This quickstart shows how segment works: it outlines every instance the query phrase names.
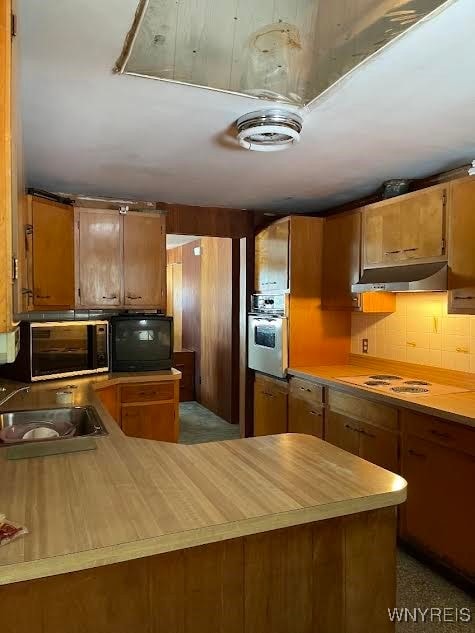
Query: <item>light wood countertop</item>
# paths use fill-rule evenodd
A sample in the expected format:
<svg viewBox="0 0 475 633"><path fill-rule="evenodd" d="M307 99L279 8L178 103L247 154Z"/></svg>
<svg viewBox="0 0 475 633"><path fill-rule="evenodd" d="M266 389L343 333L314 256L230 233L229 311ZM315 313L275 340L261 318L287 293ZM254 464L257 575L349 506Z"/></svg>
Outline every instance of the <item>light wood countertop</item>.
<svg viewBox="0 0 475 633"><path fill-rule="evenodd" d="M368 375L375 373L374 368L368 368L358 365L336 365L334 366L320 366L289 369L288 375L309 380L350 393L398 407L407 408L470 426L475 428L475 391L441 395L417 396L403 395L405 396L391 395L362 386L355 386L339 379L345 377Z"/></svg>
<svg viewBox="0 0 475 633"><path fill-rule="evenodd" d="M107 376L63 382L77 385L75 405L94 405L110 434L96 440L98 450L15 461L8 461L0 447L0 468L2 483L0 510L11 520L26 525L31 534L0 548L0 585L89 568L271 530L399 504L406 499L406 482L401 478L314 437L291 434L187 446L127 438L97 398L96 389L110 385ZM33 385L31 393L17 396L5 405L4 410L51 406L60 383ZM123 376L112 376L111 381L120 380Z"/></svg>

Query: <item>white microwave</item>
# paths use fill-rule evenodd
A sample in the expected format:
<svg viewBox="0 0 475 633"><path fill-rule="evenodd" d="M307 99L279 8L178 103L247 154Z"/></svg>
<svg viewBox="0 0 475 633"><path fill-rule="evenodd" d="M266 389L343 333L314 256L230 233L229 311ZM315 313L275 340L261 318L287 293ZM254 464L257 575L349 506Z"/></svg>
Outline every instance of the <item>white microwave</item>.
<svg viewBox="0 0 475 633"><path fill-rule="evenodd" d="M20 328L16 327L12 332L0 334L0 365L4 364L13 363L17 358L20 348Z"/></svg>

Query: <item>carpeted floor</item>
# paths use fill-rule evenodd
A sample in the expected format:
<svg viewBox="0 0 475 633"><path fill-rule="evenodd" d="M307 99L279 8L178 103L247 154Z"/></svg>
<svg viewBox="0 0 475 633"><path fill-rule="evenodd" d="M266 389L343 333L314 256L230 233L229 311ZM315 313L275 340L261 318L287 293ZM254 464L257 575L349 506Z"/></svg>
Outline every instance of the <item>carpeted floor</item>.
<svg viewBox="0 0 475 633"><path fill-rule="evenodd" d="M179 443L186 444L192 444L216 441L236 439L240 438L240 432L239 425L231 424L227 422L210 411L197 402L180 403L180 434Z"/></svg>
<svg viewBox="0 0 475 633"><path fill-rule="evenodd" d="M439 622L435 613L435 621L422 622L420 612L418 616L419 621L399 622L396 628L397 633L470 633L475 631L475 600L426 566L401 550L398 557L398 589L397 604L398 608L442 609L447 608L454 610L446 613L445 619L450 621ZM464 608L471 609L471 622L450 622L456 618L455 610Z"/></svg>

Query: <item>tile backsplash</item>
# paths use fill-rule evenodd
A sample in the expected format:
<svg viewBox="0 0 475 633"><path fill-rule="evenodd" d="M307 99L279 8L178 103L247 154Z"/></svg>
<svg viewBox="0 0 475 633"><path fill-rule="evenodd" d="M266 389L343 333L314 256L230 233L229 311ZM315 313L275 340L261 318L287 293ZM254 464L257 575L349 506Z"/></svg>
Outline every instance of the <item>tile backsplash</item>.
<svg viewBox="0 0 475 633"><path fill-rule="evenodd" d="M397 294L396 312L388 315L352 313L352 329L351 352L357 354L362 354L362 339L368 339L368 355L385 359L401 361L475 373L475 316L447 315L447 293L417 293L412 294Z"/></svg>

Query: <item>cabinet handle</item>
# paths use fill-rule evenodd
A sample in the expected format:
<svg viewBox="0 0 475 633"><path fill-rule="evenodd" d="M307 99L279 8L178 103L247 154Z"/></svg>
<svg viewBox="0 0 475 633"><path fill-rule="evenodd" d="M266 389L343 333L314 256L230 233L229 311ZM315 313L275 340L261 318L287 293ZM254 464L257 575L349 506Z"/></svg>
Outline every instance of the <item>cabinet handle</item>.
<svg viewBox="0 0 475 633"><path fill-rule="evenodd" d="M367 437L369 437L375 439L376 437L376 435L367 431L363 430L364 429L359 429L358 432L359 432Z"/></svg>
<svg viewBox="0 0 475 633"><path fill-rule="evenodd" d="M141 296L136 296L128 294L127 297L127 299L136 300L144 298Z"/></svg>
<svg viewBox="0 0 475 633"><path fill-rule="evenodd" d="M359 432L359 430L347 424L345 424L345 428L346 428L351 431L358 432Z"/></svg>
<svg viewBox="0 0 475 633"><path fill-rule="evenodd" d="M426 455L422 453L420 453L412 449L408 449L408 454L415 457L419 459L426 459Z"/></svg>
<svg viewBox="0 0 475 633"><path fill-rule="evenodd" d="M101 298L108 300L112 300L117 299L117 295L112 295L110 296L104 296Z"/></svg>
<svg viewBox="0 0 475 633"><path fill-rule="evenodd" d="M415 247L411 248L403 249L403 252L414 252L420 249L417 248L419 247Z"/></svg>
<svg viewBox="0 0 475 633"><path fill-rule="evenodd" d="M311 411L310 410L310 414L313 415L317 416L318 417L322 417L323 414L321 412Z"/></svg>
<svg viewBox="0 0 475 633"><path fill-rule="evenodd" d="M262 394L271 398L274 398L274 395L268 392L262 392Z"/></svg>
<svg viewBox="0 0 475 633"><path fill-rule="evenodd" d="M454 299L457 300L474 300L475 298L475 297L471 296L455 296Z"/></svg>
<svg viewBox="0 0 475 633"><path fill-rule="evenodd" d="M300 388L301 391L305 391L310 393L313 391L309 388L301 387Z"/></svg>
<svg viewBox="0 0 475 633"><path fill-rule="evenodd" d="M42 295L36 294L36 298L39 299L49 299L52 297L49 295Z"/></svg>
<svg viewBox="0 0 475 633"><path fill-rule="evenodd" d="M396 254L400 253L402 251L400 250L396 250L392 251L389 251L385 252L385 255Z"/></svg>
<svg viewBox="0 0 475 633"><path fill-rule="evenodd" d="M442 432L434 429L430 429L430 433L436 437L441 439L452 440L453 438L446 432Z"/></svg>
<svg viewBox="0 0 475 633"><path fill-rule="evenodd" d="M359 298L358 296L352 296L352 301L354 302L358 302Z"/></svg>

